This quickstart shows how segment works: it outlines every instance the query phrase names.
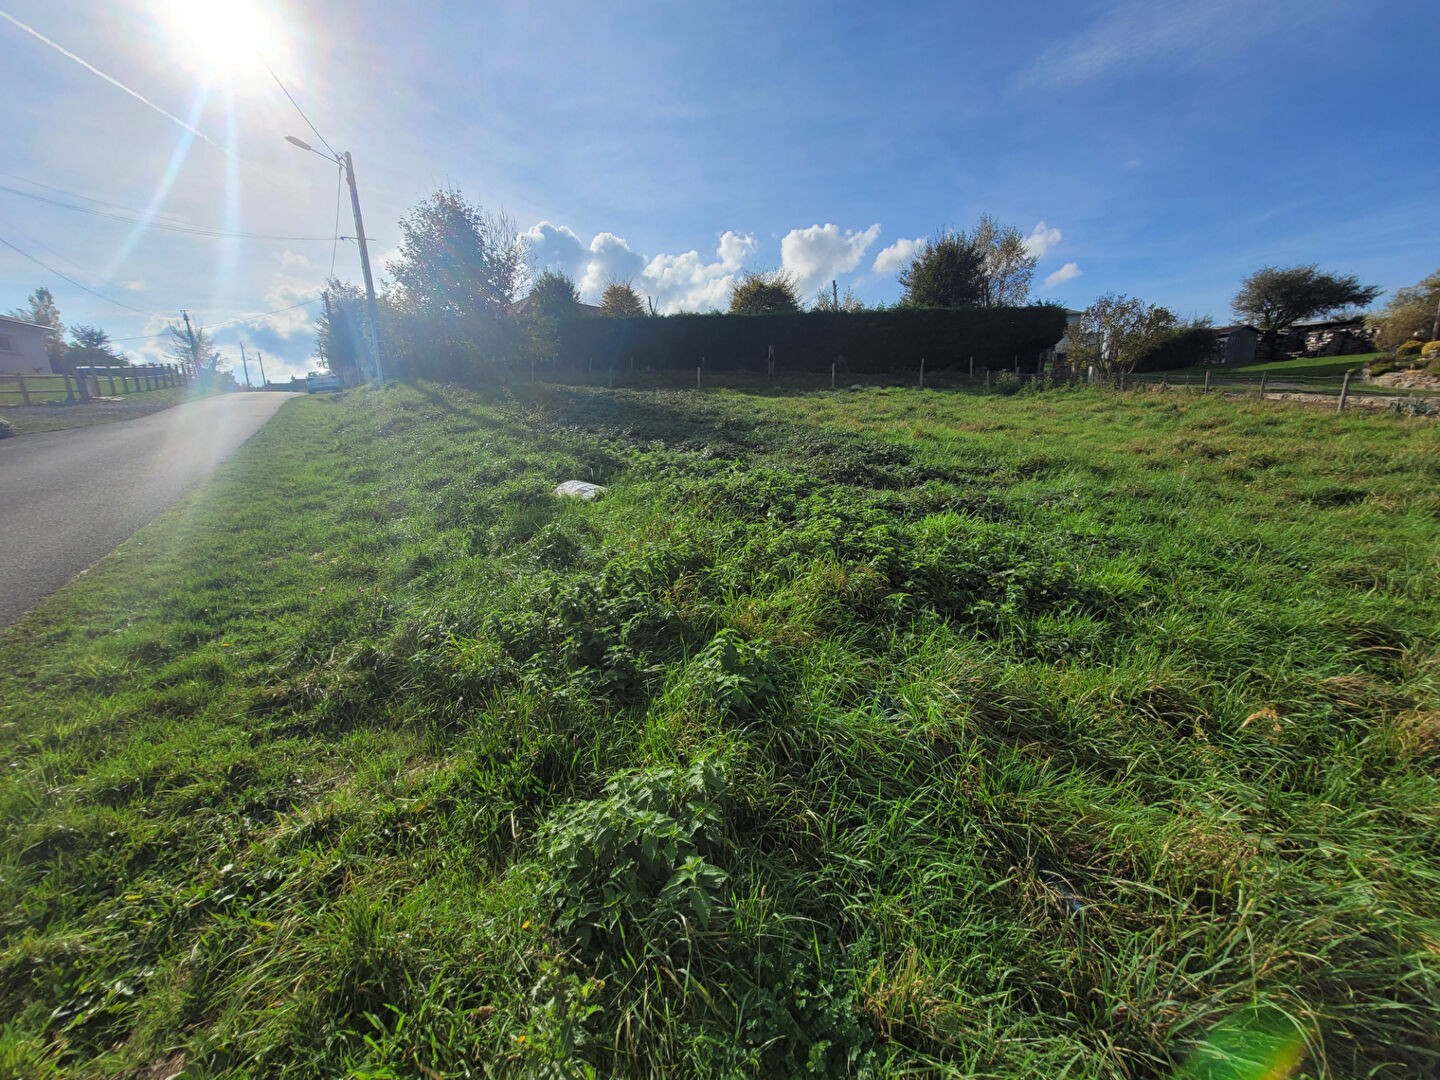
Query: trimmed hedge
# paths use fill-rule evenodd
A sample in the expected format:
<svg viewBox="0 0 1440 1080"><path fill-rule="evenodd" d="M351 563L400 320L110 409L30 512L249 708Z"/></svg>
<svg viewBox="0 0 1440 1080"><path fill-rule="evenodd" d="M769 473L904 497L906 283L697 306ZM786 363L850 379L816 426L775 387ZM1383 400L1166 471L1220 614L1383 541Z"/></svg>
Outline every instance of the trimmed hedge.
<svg viewBox="0 0 1440 1080"><path fill-rule="evenodd" d="M1214 330L1207 326L1189 328L1180 331L1156 345L1138 359L1134 370L1138 372L1157 372L1178 370L1202 365L1214 359L1216 351L1216 336Z"/></svg>
<svg viewBox="0 0 1440 1080"><path fill-rule="evenodd" d="M632 362L637 369L686 370L701 364L712 370L766 371L768 346L774 345L776 371L825 372L841 356L840 371L871 374L915 369L923 357L929 370L966 368L972 356L977 368L1011 369L1018 356L1021 371L1036 371L1041 353L1058 343L1065 330L1065 309L1048 306L982 309L905 309L857 312L815 312L769 315L703 314L621 319L578 319L560 325L560 362L580 366L592 361L598 370Z"/></svg>

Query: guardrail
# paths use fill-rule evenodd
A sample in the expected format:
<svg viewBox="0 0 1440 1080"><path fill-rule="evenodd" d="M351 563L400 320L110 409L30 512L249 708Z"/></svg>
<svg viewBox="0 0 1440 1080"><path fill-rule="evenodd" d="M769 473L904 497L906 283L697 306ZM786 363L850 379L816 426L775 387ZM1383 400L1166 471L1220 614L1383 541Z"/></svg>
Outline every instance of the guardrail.
<svg viewBox="0 0 1440 1080"><path fill-rule="evenodd" d="M0 404L16 404L27 405L51 402L73 403L89 401L93 397L122 395L146 392L189 383L188 373L180 365L135 365L108 367L79 367L74 373L46 374L0 373Z"/></svg>

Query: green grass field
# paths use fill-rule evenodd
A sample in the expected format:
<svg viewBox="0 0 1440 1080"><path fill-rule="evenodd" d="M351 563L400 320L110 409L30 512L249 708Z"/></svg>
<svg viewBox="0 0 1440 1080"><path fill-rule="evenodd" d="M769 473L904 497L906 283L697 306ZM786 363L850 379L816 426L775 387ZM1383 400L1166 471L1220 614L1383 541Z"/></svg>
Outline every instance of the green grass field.
<svg viewBox="0 0 1440 1080"><path fill-rule="evenodd" d="M1343 376L1345 372L1363 369L1367 363L1382 354L1378 353L1369 353L1335 357L1321 357L1281 360L1222 368L1221 370L1244 374L1267 372L1312 377Z"/></svg>
<svg viewBox="0 0 1440 1080"><path fill-rule="evenodd" d="M0 403L0 419L8 420L17 435L82 427L135 418L173 406L198 396L196 391L182 386L98 399L87 403L63 404L63 395L51 404L34 404L27 406L10 403Z"/></svg>
<svg viewBox="0 0 1440 1080"><path fill-rule="evenodd" d="M1173 1076L1200 1046L1304 1045L1306 1077L1435 1075L1440 1057L1440 427L1419 418L1322 413L1214 397L1057 391L1008 397L893 390L785 395L564 389L542 386L483 398L432 386L292 401L215 479L0 638L0 1076L384 1077L501 1075L1155 1077ZM597 503L554 499L550 488L571 477L610 485Z"/></svg>

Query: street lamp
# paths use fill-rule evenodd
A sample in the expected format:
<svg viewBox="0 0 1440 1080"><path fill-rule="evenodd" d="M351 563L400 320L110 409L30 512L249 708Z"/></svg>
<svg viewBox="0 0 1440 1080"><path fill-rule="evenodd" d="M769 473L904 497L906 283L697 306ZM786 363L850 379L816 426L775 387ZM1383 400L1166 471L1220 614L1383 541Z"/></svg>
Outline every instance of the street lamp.
<svg viewBox="0 0 1440 1080"><path fill-rule="evenodd" d="M383 376L379 326L378 306L369 259L367 242L355 179L352 157L349 151L335 157L317 150L299 138L286 135L286 141L299 148L313 153L340 166L344 173L351 197L352 208L369 311L370 334L376 381L383 383Z"/></svg>

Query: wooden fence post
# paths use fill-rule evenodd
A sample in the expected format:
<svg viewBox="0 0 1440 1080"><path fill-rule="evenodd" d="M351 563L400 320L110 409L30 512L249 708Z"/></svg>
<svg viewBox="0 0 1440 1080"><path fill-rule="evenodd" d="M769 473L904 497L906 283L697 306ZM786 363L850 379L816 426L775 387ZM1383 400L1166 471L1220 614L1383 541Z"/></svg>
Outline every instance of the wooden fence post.
<svg viewBox="0 0 1440 1080"><path fill-rule="evenodd" d="M972 354L969 358L969 377L972 381L974 378L974 359Z"/></svg>
<svg viewBox="0 0 1440 1080"><path fill-rule="evenodd" d="M832 361L831 370L831 378L830 382L832 390L836 388L836 363Z"/></svg>
<svg viewBox="0 0 1440 1080"><path fill-rule="evenodd" d="M79 400L83 403L90 401L90 396L86 381L86 376L83 369L77 368L75 372L76 381Z"/></svg>
<svg viewBox="0 0 1440 1080"><path fill-rule="evenodd" d="M1208 369L1205 373L1204 385L1202 390L1202 394L1208 394L1211 383L1211 373Z"/></svg>
<svg viewBox="0 0 1440 1080"><path fill-rule="evenodd" d="M1351 379L1351 371L1345 372L1341 390L1337 407L1337 413L1342 411L1345 407L1348 395L1348 391Z"/></svg>
<svg viewBox="0 0 1440 1080"><path fill-rule="evenodd" d="M1262 372L1259 393L1260 398L1263 400L1266 395L1266 391L1268 372Z"/></svg>
<svg viewBox="0 0 1440 1080"><path fill-rule="evenodd" d="M985 372L984 386L987 391L990 387L990 371L987 365Z"/></svg>
<svg viewBox="0 0 1440 1080"><path fill-rule="evenodd" d="M919 372L919 388L923 390L925 382L924 378L925 372L925 359L923 356L920 361Z"/></svg>

